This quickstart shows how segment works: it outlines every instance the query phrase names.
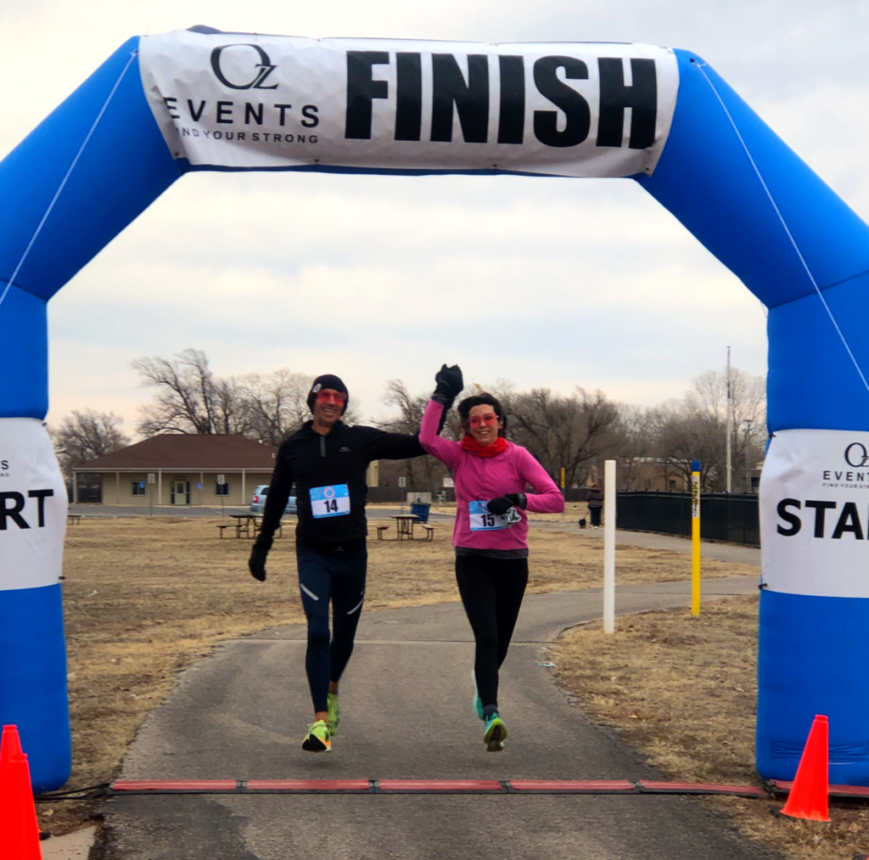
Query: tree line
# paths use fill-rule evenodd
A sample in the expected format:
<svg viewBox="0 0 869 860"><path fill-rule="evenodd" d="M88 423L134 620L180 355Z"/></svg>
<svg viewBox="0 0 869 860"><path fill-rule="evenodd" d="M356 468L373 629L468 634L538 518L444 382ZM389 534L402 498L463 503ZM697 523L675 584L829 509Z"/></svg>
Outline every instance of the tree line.
<svg viewBox="0 0 869 860"><path fill-rule="evenodd" d="M677 489L690 477L692 461L701 460L701 487L706 492L722 491L726 487L727 385L725 373L709 370L694 378L684 396L650 408L615 402L600 390L590 391L578 385L570 394L558 394L542 387L520 392L509 380L495 380L487 388L505 407L509 439L528 448L557 482L564 468L566 487L582 486L602 477L604 459L617 459L619 489L645 489L652 475L678 478ZM215 377L205 352L188 348L170 359L144 356L131 363L153 396L141 409L134 431L144 439L163 433L210 434L240 434L275 447L311 417L305 400L314 376L283 368L270 373ZM731 372L733 491L741 492L747 483L745 475L762 459L766 438L765 379L734 368ZM87 409L73 412L50 430L64 474L70 479L73 468L131 443L118 416ZM401 379L387 381L382 401L393 411L386 419L370 422L390 431L416 433L431 392L411 393ZM415 490L439 490L445 473L442 464L429 456L394 464L387 472L399 470ZM443 433L457 440L461 435L457 413L453 409ZM362 418L351 403L344 420L359 424ZM475 384L462 394L468 396L484 389Z"/></svg>

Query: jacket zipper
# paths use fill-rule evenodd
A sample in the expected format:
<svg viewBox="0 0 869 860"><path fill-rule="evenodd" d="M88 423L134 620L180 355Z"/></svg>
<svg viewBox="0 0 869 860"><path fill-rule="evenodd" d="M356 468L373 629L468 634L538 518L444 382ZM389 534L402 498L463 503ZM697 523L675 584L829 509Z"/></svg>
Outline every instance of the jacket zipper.
<svg viewBox="0 0 869 860"><path fill-rule="evenodd" d="M320 453L321 457L326 458L326 440L325 435L320 435Z"/></svg>

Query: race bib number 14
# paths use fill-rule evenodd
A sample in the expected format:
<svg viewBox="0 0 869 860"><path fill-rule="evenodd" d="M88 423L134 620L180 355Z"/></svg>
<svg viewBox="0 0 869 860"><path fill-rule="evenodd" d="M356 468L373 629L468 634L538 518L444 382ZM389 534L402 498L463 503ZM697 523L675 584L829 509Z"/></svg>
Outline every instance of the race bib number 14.
<svg viewBox="0 0 869 860"><path fill-rule="evenodd" d="M350 511L350 501L348 484L311 488L309 494L314 518L320 518L349 515Z"/></svg>
<svg viewBox="0 0 869 860"><path fill-rule="evenodd" d="M470 527L472 531L481 531L500 530L508 528L522 520L515 508L510 508L504 515L497 515L486 510L486 501L470 501L469 506Z"/></svg>

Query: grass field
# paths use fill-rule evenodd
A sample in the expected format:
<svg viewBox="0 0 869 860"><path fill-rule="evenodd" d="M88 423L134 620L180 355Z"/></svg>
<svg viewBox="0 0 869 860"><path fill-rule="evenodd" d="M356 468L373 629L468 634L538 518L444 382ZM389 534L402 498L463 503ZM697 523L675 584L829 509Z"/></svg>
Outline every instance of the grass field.
<svg viewBox="0 0 869 860"><path fill-rule="evenodd" d="M303 621L297 585L291 528L276 543L269 558L267 583L256 583L246 570L251 541L217 537L220 519L137 518L91 519L68 531L64 562L64 604L69 663L69 680L74 766L69 789L110 781L116 774L125 751L145 715L165 698L182 668L207 653L214 644L271 626ZM366 611L457 600L450 524L436 525L434 542L371 540ZM529 537L532 556L530 591L540 593L601 585L604 542L582 534L571 522L564 522L565 531L532 530ZM681 580L690 577L690 557L678 553L624 547L619 550L619 582L625 584ZM42 826L58 834L77 828L93 813L93 806L83 802L39 806ZM703 572L707 577L757 573L754 568L708 561Z"/></svg>
<svg viewBox="0 0 869 860"><path fill-rule="evenodd" d="M705 604L695 619L684 609L660 611L618 619L615 635L605 636L599 624L581 626L565 633L551 650L551 660L557 664L561 683L582 701L581 707L596 721L612 727L668 777L681 781L763 785L754 768L758 597L745 597ZM869 810L864 803L852 808L838 803L830 812L831 824L785 820L771 816L770 808L780 809L783 803L731 798L710 798L705 801L728 815L742 832L798 860L850 860L856 853L869 853Z"/></svg>

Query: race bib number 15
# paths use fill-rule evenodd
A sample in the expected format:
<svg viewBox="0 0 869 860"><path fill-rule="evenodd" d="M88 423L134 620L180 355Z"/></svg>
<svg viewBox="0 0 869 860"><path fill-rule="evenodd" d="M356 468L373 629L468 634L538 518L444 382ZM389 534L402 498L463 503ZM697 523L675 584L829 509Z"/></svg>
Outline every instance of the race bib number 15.
<svg viewBox="0 0 869 860"><path fill-rule="evenodd" d="M486 501L470 501L469 505L470 531L481 531L500 530L508 528L522 519L515 509L511 507L504 515L496 515L486 510Z"/></svg>
<svg viewBox="0 0 869 860"><path fill-rule="evenodd" d="M350 501L348 484L311 488L309 494L314 518L320 518L349 515L350 511Z"/></svg>

